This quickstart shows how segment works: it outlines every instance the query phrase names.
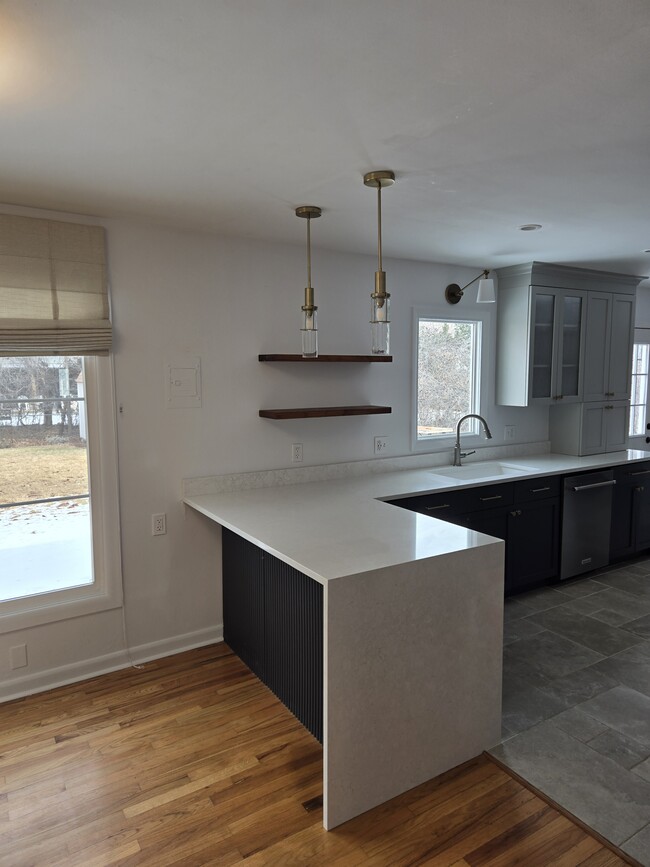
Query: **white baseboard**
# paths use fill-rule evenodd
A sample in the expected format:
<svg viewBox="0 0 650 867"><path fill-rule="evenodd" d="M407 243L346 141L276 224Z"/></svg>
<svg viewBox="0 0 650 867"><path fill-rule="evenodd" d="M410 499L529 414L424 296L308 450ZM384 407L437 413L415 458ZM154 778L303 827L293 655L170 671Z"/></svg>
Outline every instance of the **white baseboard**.
<svg viewBox="0 0 650 867"><path fill-rule="evenodd" d="M85 680L114 671L126 668L133 664L139 664L196 648L223 641L223 625L217 626L134 647L75 663L32 674L0 684L0 702L4 702Z"/></svg>

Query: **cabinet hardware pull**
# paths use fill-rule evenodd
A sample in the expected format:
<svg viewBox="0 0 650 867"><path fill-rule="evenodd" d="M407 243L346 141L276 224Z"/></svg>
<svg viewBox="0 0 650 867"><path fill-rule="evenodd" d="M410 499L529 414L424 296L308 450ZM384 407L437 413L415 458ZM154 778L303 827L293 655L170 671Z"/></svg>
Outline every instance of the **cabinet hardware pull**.
<svg viewBox="0 0 650 867"><path fill-rule="evenodd" d="M609 480L606 481L579 486L574 486L572 491L576 492L604 487L607 487L616 485L616 480Z"/></svg>
<svg viewBox="0 0 650 867"><path fill-rule="evenodd" d="M614 408L613 405L606 405L604 408L607 410L612 410Z"/></svg>
<svg viewBox="0 0 650 867"><path fill-rule="evenodd" d="M542 488L533 489L529 489L529 492L534 493L545 492L550 490L550 487L540 487Z"/></svg>
<svg viewBox="0 0 650 867"><path fill-rule="evenodd" d="M442 505L430 506L425 507L427 511L431 511L441 509L449 508L451 504L440 504Z"/></svg>
<svg viewBox="0 0 650 867"><path fill-rule="evenodd" d="M632 476L636 476L650 474L650 470L646 470L644 471L640 471L630 472L629 475Z"/></svg>
<svg viewBox="0 0 650 867"><path fill-rule="evenodd" d="M514 510L510 512L510 515L513 517L521 516L522 513L521 510Z"/></svg>
<svg viewBox="0 0 650 867"><path fill-rule="evenodd" d="M502 499L503 495L493 495L495 496L485 497L480 497L480 500L483 502L495 500Z"/></svg>
<svg viewBox="0 0 650 867"><path fill-rule="evenodd" d="M643 492L644 490L644 486L638 486L633 489L637 492Z"/></svg>

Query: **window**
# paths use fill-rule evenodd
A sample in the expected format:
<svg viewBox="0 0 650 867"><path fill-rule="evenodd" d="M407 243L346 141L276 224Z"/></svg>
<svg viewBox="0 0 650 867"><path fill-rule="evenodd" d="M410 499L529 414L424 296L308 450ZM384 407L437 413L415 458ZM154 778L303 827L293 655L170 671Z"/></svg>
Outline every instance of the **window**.
<svg viewBox="0 0 650 867"><path fill-rule="evenodd" d="M648 394L648 382L650 358L650 346L647 342L641 343L635 343L633 348L632 369L631 400L629 427L629 436L645 436Z"/></svg>
<svg viewBox="0 0 650 867"><path fill-rule="evenodd" d="M0 602L93 583L87 451L87 426L83 385L83 359L79 357L0 357L0 542Z"/></svg>
<svg viewBox="0 0 650 867"><path fill-rule="evenodd" d="M482 322L474 320L447 320L420 315L416 315L417 333L416 438L418 443L432 443L439 439L455 435L457 422L464 414L480 412L480 382ZM478 434L477 420L471 419L464 430Z"/></svg>
<svg viewBox="0 0 650 867"><path fill-rule="evenodd" d="M112 342L104 227L5 214L0 214L2 253L0 257L0 431L0 469L0 531L0 631L11 631L120 606L121 602L121 566L118 511L117 456L111 359L109 355ZM80 520L51 528L48 509L73 511ZM28 447L28 431L38 442ZM10 466L17 453L18 465ZM47 549L38 550L41 541Z"/></svg>
<svg viewBox="0 0 650 867"><path fill-rule="evenodd" d="M121 602L121 572L117 499L116 447L113 414L111 365L109 358L64 356L0 357L0 629L7 631L119 606Z"/></svg>

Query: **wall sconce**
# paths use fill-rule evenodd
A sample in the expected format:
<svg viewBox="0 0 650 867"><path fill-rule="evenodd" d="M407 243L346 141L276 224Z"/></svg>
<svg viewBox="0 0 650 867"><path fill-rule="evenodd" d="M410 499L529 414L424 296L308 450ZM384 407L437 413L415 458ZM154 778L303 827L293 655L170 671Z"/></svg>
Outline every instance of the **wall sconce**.
<svg viewBox="0 0 650 867"><path fill-rule="evenodd" d="M317 307L314 303L314 290L311 284L311 232L310 227L311 219L321 217L321 208L314 206L300 206L295 211L296 216L307 219L307 285L305 289L304 303L301 308L303 312L303 316L301 330L302 356L306 358L318 357Z"/></svg>
<svg viewBox="0 0 650 867"><path fill-rule="evenodd" d="M486 269L462 288L458 284L454 283L448 285L445 290L445 298L448 303L453 304L457 304L463 296L464 290L466 289L478 280L480 280L478 288L477 303L492 303L496 300L495 295L494 280L488 277L490 272Z"/></svg>
<svg viewBox="0 0 650 867"><path fill-rule="evenodd" d="M390 294L386 290L386 275L382 268L382 233L381 210L381 188L395 184L395 174L389 170L372 171L364 175L364 185L378 189L378 269L375 273L375 284L374 291L371 295L372 303L371 314L372 354L390 355L390 328L389 305Z"/></svg>

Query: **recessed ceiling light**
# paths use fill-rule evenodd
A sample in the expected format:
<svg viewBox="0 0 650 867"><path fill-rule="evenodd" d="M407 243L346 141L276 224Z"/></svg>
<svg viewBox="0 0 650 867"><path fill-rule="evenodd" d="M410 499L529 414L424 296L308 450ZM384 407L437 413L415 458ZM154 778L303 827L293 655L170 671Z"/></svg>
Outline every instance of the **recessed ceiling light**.
<svg viewBox="0 0 650 867"><path fill-rule="evenodd" d="M518 227L522 231L534 231L539 230L543 227L541 224L525 224Z"/></svg>

